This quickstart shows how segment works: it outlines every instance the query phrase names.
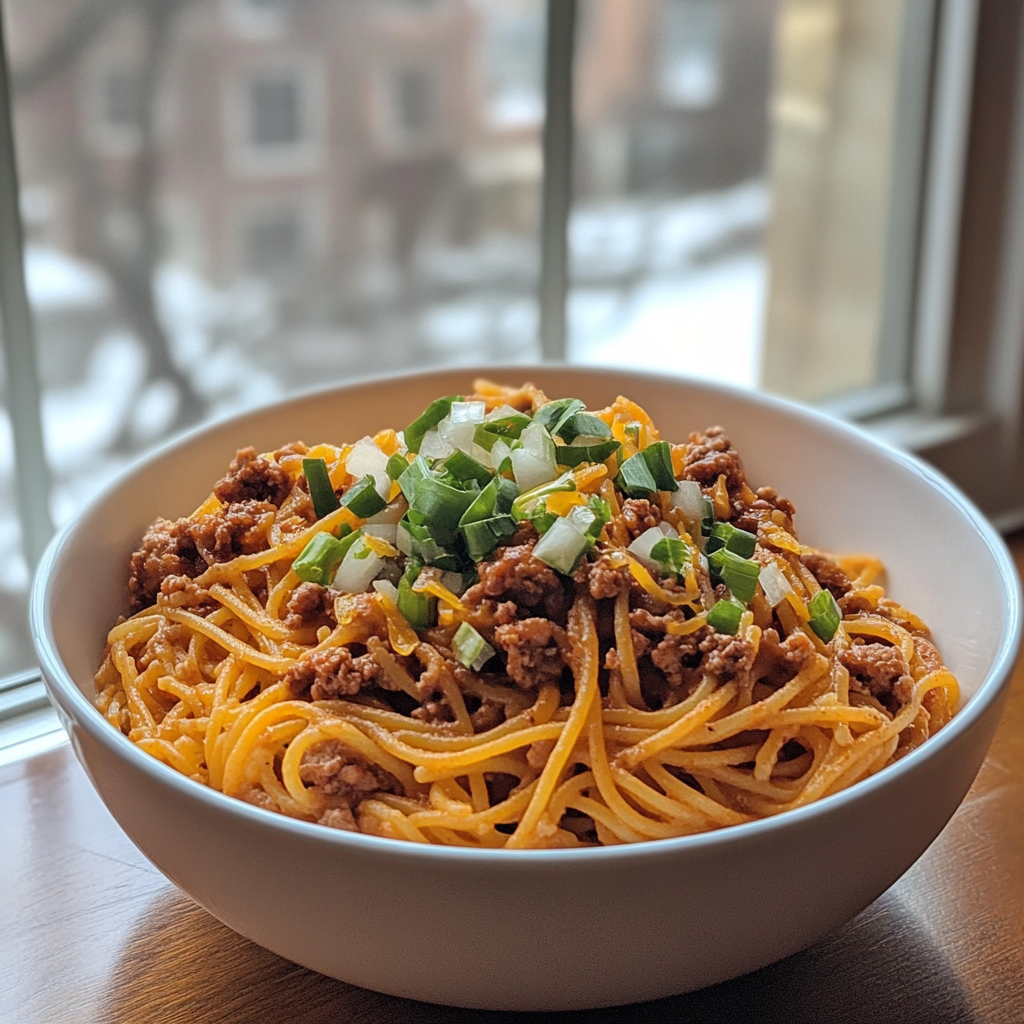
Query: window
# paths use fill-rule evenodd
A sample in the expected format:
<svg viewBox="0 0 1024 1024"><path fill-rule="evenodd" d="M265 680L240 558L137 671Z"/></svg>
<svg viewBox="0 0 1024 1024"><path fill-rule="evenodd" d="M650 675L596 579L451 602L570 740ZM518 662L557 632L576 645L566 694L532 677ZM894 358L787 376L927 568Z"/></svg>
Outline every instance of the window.
<svg viewBox="0 0 1024 1024"><path fill-rule="evenodd" d="M226 7L226 19L229 26L239 37L254 39L272 39L287 31L292 14L296 5L295 0L224 0Z"/></svg>
<svg viewBox="0 0 1024 1024"><path fill-rule="evenodd" d="M433 0L302 0L206 0L169 7L136 0L107 5L87 36L75 35L77 1L4 0L36 348L6 289L6 371L0 460L0 673L32 664L22 614L28 570L20 549L38 550L49 514L59 522L149 443L198 420L334 377L441 362L534 359L543 340L559 352L558 317L567 321L568 357L713 376L839 407L928 455L1006 523L1018 521L1023 322L1017 297L1024 240L1024 153L1016 95L1023 0ZM40 366L46 460L32 377L29 355ZM544 131L571 110L566 130Z"/></svg>
<svg viewBox="0 0 1024 1024"><path fill-rule="evenodd" d="M658 57L658 90L662 101L668 105L684 108L699 109L711 106L718 100L722 87L722 35L723 5L717 0L674 0L665 4L662 14L661 34Z"/></svg>
<svg viewBox="0 0 1024 1024"><path fill-rule="evenodd" d="M102 63L89 74L85 98L84 114L89 142L100 153L113 156L125 156L133 154L138 146L145 113L140 85L140 74L136 68L120 63Z"/></svg>
<svg viewBox="0 0 1024 1024"><path fill-rule="evenodd" d="M262 66L247 68L233 81L228 104L228 122L233 138L232 157L233 169L242 176L273 176L314 173L321 165L323 136L323 78L319 61L311 55L304 58L282 58Z"/></svg>
<svg viewBox="0 0 1024 1024"><path fill-rule="evenodd" d="M529 128L538 126L543 119L544 103L542 88L543 76L540 64L543 51L544 23L535 5L512 2L496 3L492 1L478 5L479 15L483 21L480 67L481 77L481 98L485 123L498 129Z"/></svg>
<svg viewBox="0 0 1024 1024"><path fill-rule="evenodd" d="M261 207L243 214L241 229L242 264L244 271L273 282L286 282L294 279L301 271L303 262L309 255L310 246L308 220L300 203L291 202Z"/></svg>
<svg viewBox="0 0 1024 1024"><path fill-rule="evenodd" d="M392 80L392 101L395 121L399 133L403 138L414 141L428 134L435 121L436 90L434 77L427 68L406 68L396 72Z"/></svg>
<svg viewBox="0 0 1024 1024"><path fill-rule="evenodd" d="M250 130L249 143L255 148L293 147L302 143L307 130L304 119L302 85L294 73L282 72L275 74L255 75L248 83L249 120Z"/></svg>
<svg viewBox="0 0 1024 1024"><path fill-rule="evenodd" d="M433 68L421 65L395 67L383 73L379 80L379 135L384 147L392 149L410 149L436 141L440 116L439 106L440 102L438 76Z"/></svg>

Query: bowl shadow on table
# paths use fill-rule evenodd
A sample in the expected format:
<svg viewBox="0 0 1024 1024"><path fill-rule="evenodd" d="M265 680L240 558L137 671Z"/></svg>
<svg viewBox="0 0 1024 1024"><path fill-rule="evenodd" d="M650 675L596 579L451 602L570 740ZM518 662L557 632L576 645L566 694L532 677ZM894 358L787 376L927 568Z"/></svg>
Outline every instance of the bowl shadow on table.
<svg viewBox="0 0 1024 1024"><path fill-rule="evenodd" d="M108 1024L256 1024L287 1020L296 1024L323 1024L340 1021L386 1021L396 1024L431 1024L435 1022L520 1021L529 1016L543 1016L567 1022L673 1022L689 1020L710 1024L746 1020L785 1024L969 1024L977 1020L952 967L896 893L887 893L851 922L811 948L751 974L714 987L637 1006L553 1014L489 1013L437 1006L374 993L317 974L274 955L227 929L178 891L160 895L127 940L114 966L108 990L111 994L101 1019ZM586 957L585 940L581 939L580 957Z"/></svg>

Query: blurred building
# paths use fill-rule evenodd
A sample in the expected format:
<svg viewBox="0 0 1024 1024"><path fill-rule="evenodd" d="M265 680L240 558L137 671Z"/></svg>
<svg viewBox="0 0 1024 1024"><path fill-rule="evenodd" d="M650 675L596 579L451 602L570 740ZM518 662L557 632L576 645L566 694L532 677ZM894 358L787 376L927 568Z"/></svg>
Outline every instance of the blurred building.
<svg viewBox="0 0 1024 1024"><path fill-rule="evenodd" d="M147 210L157 216L161 254L220 284L248 274L303 297L306 316L330 315L390 295L389 275L408 271L419 247L471 244L491 235L528 236L536 231L541 163L543 5L531 0L169 0L137 5L95 31L86 13L97 0L42 4L32 0L9 0L16 82L22 94L17 124L27 216L34 238L103 264L106 251L130 252L147 230ZM763 172L772 5L754 0L583 0L580 29L578 173L582 195L697 191L759 175ZM35 66L56 41L65 40L64 63L53 59L47 75Z"/></svg>

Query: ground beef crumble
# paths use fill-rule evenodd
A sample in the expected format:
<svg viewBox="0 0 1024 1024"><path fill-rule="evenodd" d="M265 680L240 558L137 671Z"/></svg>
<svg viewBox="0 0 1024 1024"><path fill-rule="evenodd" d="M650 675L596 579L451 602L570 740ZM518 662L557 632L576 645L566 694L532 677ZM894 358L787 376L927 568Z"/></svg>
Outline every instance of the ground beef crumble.
<svg viewBox="0 0 1024 1024"><path fill-rule="evenodd" d="M850 674L851 691L865 692L882 701L893 696L900 696L899 690L905 690L906 686L899 687L906 680L910 680L909 669L901 651L897 648L883 643L856 643L840 652L838 657Z"/></svg>
<svg viewBox="0 0 1024 1024"><path fill-rule="evenodd" d="M574 577L577 583L586 585L592 597L596 600L616 598L621 592L628 589L632 578L627 566L613 566L607 554L600 554L594 562L583 559Z"/></svg>
<svg viewBox="0 0 1024 1024"><path fill-rule="evenodd" d="M221 606L211 596L208 591L186 576L172 576L165 577L160 586L157 603L165 607L181 608L204 617Z"/></svg>
<svg viewBox="0 0 1024 1024"><path fill-rule="evenodd" d="M384 670L370 654L354 656L348 647L336 647L303 655L285 674L283 678L297 697L308 693L311 700L326 700L355 695L362 690L380 682L385 676Z"/></svg>
<svg viewBox="0 0 1024 1024"><path fill-rule="evenodd" d="M226 474L214 487L215 496L226 504L250 500L268 502L279 507L291 492L292 481L288 474L275 462L257 454L254 447L239 449Z"/></svg>
<svg viewBox="0 0 1024 1024"><path fill-rule="evenodd" d="M240 555L263 551L268 545L269 528L275 511L269 503L248 500L227 505L213 513L183 518L173 522L159 518L150 526L143 537L141 546L131 557L128 589L131 613L135 613L153 604L164 580L172 575L193 579L200 575L209 565L230 560Z"/></svg>
<svg viewBox="0 0 1024 1024"><path fill-rule="evenodd" d="M500 603L511 602L516 606L518 616L527 617L540 613L556 622L564 622L571 601L558 574L533 556L533 542L499 547L492 560L478 563L479 581L463 595L463 603L469 608L486 599L496 600Z"/></svg>
<svg viewBox="0 0 1024 1024"><path fill-rule="evenodd" d="M621 522L625 531L632 540L637 538L647 530L660 524L662 518L660 508L647 499L635 499L631 498L624 502L619 516L613 520L612 530L616 521Z"/></svg>
<svg viewBox="0 0 1024 1024"><path fill-rule="evenodd" d="M695 432L690 434L684 455L684 477L706 486L712 486L723 473L726 477L726 485L729 490L741 487L745 482L745 476L738 452L733 447L731 441L721 426L711 426L703 433Z"/></svg>
<svg viewBox="0 0 1024 1024"><path fill-rule="evenodd" d="M531 617L512 623L497 627L494 636L497 646L507 654L507 674L517 686L525 690L532 689L546 683L558 683L570 652L568 639L564 630L545 618Z"/></svg>
<svg viewBox="0 0 1024 1024"><path fill-rule="evenodd" d="M288 599L284 624L288 629L300 629L306 627L335 624L333 596L329 590L321 585L313 582L304 582L298 585Z"/></svg>
<svg viewBox="0 0 1024 1024"><path fill-rule="evenodd" d="M829 590L836 599L841 598L847 594L851 588L850 579L834 561L826 556L818 553L807 553L800 556L800 560L823 588Z"/></svg>
<svg viewBox="0 0 1024 1024"><path fill-rule="evenodd" d="M370 762L352 748L337 740L329 740L306 753L299 768L301 780L328 798L330 805L319 820L321 824L349 830L357 829L351 807L374 792L401 793L401 785L391 774L379 766Z"/></svg>

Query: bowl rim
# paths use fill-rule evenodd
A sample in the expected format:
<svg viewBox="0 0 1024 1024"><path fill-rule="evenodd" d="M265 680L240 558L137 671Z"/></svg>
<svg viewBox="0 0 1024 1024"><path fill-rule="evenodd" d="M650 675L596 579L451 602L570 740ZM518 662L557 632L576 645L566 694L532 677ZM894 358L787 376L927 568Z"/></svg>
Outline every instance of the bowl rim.
<svg viewBox="0 0 1024 1024"><path fill-rule="evenodd" d="M767 833L796 829L819 817L838 813L849 804L866 800L891 781L911 773L969 731L1007 688L1022 634L1022 598L1017 571L1004 541L981 511L943 474L914 456L856 426L793 400L740 387L684 376L597 366L536 362L456 366L367 375L352 380L302 390L268 403L209 420L138 456L110 480L50 541L35 571L29 601L30 629L46 687L52 700L95 741L158 783L263 829L282 830L299 841L323 842L403 860L425 857L484 863L574 867L623 858L672 856L715 848L721 844L753 841ZM107 723L71 677L58 652L49 612L53 569L71 543L80 524L142 466L171 455L207 433L308 400L368 387L463 374L469 379L515 375L524 380L533 372L580 373L607 377L609 382L644 381L657 384L674 383L739 400L812 424L815 428L874 451L916 476L948 500L975 528L996 564L1006 597L1003 635L989 669L971 697L940 732L899 761L845 789L778 815L691 835L622 845L562 849L512 850L422 844L329 828L252 805L192 780L147 753ZM72 744L82 759L73 735Z"/></svg>

